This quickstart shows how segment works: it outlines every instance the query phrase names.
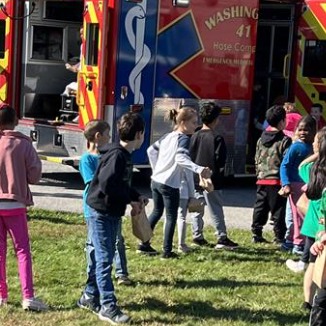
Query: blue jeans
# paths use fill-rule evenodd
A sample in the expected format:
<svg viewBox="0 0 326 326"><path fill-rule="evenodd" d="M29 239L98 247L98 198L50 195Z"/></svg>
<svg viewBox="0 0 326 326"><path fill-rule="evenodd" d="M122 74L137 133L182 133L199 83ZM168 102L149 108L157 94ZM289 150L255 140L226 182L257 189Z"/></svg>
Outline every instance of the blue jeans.
<svg viewBox="0 0 326 326"><path fill-rule="evenodd" d="M114 306L115 306L117 300L114 293L114 288L111 276L113 260L115 255L116 247L116 242L119 229L121 229L121 216L111 216L107 214L101 213L93 209L90 209L91 216L89 220L90 229L92 230L92 241L94 246L96 266L96 281L98 289L98 293L100 294L100 305L108 304ZM90 296L96 297L96 289L88 287L87 292Z"/></svg>
<svg viewBox="0 0 326 326"><path fill-rule="evenodd" d="M174 233L178 214L179 198L179 189L175 188L153 181L152 182L151 186L152 190L152 195L154 206L153 212L151 214L148 219L153 231L157 223L163 215L164 207L166 210L166 218L164 230L163 252L172 252L172 246Z"/></svg>
<svg viewBox="0 0 326 326"><path fill-rule="evenodd" d="M287 198L286 207L285 218L286 228L287 228L285 236L285 240L292 243L293 241L293 226L294 228L293 216L291 207L290 203L289 198Z"/></svg>
<svg viewBox="0 0 326 326"><path fill-rule="evenodd" d="M88 296L92 296L99 299L99 292L96 280L96 267L95 250L92 238L93 238L93 233L92 222L91 224L88 218L86 221L87 225L87 238L85 247L87 263L87 279L84 293L85 292ZM115 264L115 276L118 277L124 276L128 276L127 261L125 249L124 238L122 235L122 225L121 218L118 227L118 232L116 242L116 248L114 260Z"/></svg>

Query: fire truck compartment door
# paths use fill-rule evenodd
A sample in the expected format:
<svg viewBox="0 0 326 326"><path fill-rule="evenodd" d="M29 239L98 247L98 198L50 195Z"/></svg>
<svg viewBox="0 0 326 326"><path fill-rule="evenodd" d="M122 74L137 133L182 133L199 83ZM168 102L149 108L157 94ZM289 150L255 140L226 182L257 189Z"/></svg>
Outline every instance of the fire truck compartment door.
<svg viewBox="0 0 326 326"><path fill-rule="evenodd" d="M109 5L107 0L87 0L85 3L83 27L83 40L80 70L78 74L78 81L77 102L79 106L79 112L80 116L79 123L82 128L91 119L101 118L104 104L104 91L102 85L104 81L104 74L106 62L105 51L101 50L106 48L106 36L108 23L106 22L108 13L108 7Z"/></svg>
<svg viewBox="0 0 326 326"><path fill-rule="evenodd" d="M2 11L0 11L0 100L5 102L12 103L12 87L7 87L13 83L13 65L12 52L14 52L13 40L14 36L15 21L9 18L9 15L14 17L15 13L14 1L7 1L5 8L6 8L6 14Z"/></svg>

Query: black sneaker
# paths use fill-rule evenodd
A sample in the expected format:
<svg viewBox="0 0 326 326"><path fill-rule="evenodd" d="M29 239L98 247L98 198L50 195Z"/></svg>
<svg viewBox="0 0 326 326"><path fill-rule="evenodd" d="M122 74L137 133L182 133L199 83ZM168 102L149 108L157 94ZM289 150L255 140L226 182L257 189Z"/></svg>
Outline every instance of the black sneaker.
<svg viewBox="0 0 326 326"><path fill-rule="evenodd" d="M209 246L209 242L205 239L193 239L193 243L196 245L201 246Z"/></svg>
<svg viewBox="0 0 326 326"><path fill-rule="evenodd" d="M96 314L98 314L100 310L101 306L100 305L99 298L97 298L91 297L84 293L81 297L77 302L77 306L83 309L89 310L90 311Z"/></svg>
<svg viewBox="0 0 326 326"><path fill-rule="evenodd" d="M170 252L163 252L161 256L162 261L163 260L168 259L175 259L179 258L179 255L172 251Z"/></svg>
<svg viewBox="0 0 326 326"><path fill-rule="evenodd" d="M131 318L127 315L125 314L116 306L114 308L103 305L99 313L99 318L100 320L107 321L113 325L123 324L129 322Z"/></svg>
<svg viewBox="0 0 326 326"><path fill-rule="evenodd" d="M138 246L137 253L138 253L151 256L158 255L158 252L150 245L139 244Z"/></svg>
<svg viewBox="0 0 326 326"><path fill-rule="evenodd" d="M229 249L233 249L239 246L238 245L238 244L234 242L227 237L225 238L219 239L215 247L215 249L222 249L224 248Z"/></svg>
<svg viewBox="0 0 326 326"><path fill-rule="evenodd" d="M269 241L267 241L264 237L255 235L252 237L252 242L255 243L269 243Z"/></svg>

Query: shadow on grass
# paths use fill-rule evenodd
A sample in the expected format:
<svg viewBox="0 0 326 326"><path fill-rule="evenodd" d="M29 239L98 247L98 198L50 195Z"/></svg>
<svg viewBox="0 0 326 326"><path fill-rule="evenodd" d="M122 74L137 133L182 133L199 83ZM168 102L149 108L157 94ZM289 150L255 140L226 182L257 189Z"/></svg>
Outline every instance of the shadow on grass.
<svg viewBox="0 0 326 326"><path fill-rule="evenodd" d="M33 196L36 197L48 197L63 198L80 199L82 199L82 195L76 194L62 193L64 192L59 193L55 193L39 192L33 192Z"/></svg>
<svg viewBox="0 0 326 326"><path fill-rule="evenodd" d="M254 287L265 286L274 286L283 288L284 287L290 287L297 286L297 283L288 282L284 283L276 282L268 282L250 281L246 281L240 280L242 281L233 280L225 278L222 278L217 280L207 279L200 280L194 281L176 280L175 282L169 282L165 280L142 281L140 285L155 286L170 286L175 288L179 288L183 289L187 288L208 288L223 287L232 288L245 287L249 287L256 286Z"/></svg>
<svg viewBox="0 0 326 326"><path fill-rule="evenodd" d="M80 226L85 225L85 222L83 222L83 217L80 217L80 221L75 219L69 220L65 217L60 218L60 217L49 216L39 215L31 214L33 215L28 214L28 220L31 221L35 220L36 221L47 221L54 224L58 224L73 225Z"/></svg>
<svg viewBox="0 0 326 326"><path fill-rule="evenodd" d="M132 303L124 306L131 311L140 311L146 308L146 310L158 312L160 313L160 317L154 317L149 320L142 320L140 321L134 320L133 324L141 324L144 322L152 322L162 323L165 325L185 322L190 318L194 318L194 323L198 323L202 320L215 319L226 319L229 321L243 321L255 325L260 325L267 321L273 321L277 325L293 325L299 322L308 322L308 317L298 313L290 314L267 309L257 310L245 308L223 308L217 309L213 307L208 303L199 301L190 301L186 303L172 306L168 306L163 302L159 300L150 298L146 298L144 303L140 304ZM174 314L173 319L169 314ZM164 314L168 314L166 318L164 318Z"/></svg>
<svg viewBox="0 0 326 326"><path fill-rule="evenodd" d="M281 250L277 247L266 248L246 247L240 247L234 250L225 250L195 251L188 256L192 256L197 255L197 261L200 262L200 261L215 260L224 261L229 263L233 261L240 262L281 262L285 261L279 257Z"/></svg>

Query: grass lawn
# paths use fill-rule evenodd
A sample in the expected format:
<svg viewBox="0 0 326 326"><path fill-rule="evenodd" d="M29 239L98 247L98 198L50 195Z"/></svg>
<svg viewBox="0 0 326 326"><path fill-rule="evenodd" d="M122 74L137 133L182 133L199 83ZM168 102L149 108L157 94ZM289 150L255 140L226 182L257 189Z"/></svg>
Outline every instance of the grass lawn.
<svg viewBox="0 0 326 326"><path fill-rule="evenodd" d="M281 252L273 245L252 245L249 231L229 230L229 236L242 246L235 251L216 251L210 248L198 249L192 253L177 260L160 261L159 257L143 257L136 253L137 240L131 235L129 219L124 219L124 234L128 248L127 253L130 275L135 282L134 287L116 286L116 294L122 308L132 316L134 325L221 325L225 326L262 325L308 325L308 315L299 309L303 301L302 294L302 275L294 274L286 268L284 262L290 255ZM84 247L86 228L81 215L51 212L30 209L29 215L30 219L29 223L33 256L36 294L51 306L51 311L44 313L31 313L23 311L20 304L21 296L16 264L10 240L8 251L8 266L7 270L10 295L8 306L0 309L0 326L12 326L103 325L96 315L76 307L76 302L80 296L85 280L85 263ZM162 224L160 222L153 245L156 249L160 248L162 239ZM207 240L214 241L213 229L206 228ZM271 234L266 235L271 238Z"/></svg>

